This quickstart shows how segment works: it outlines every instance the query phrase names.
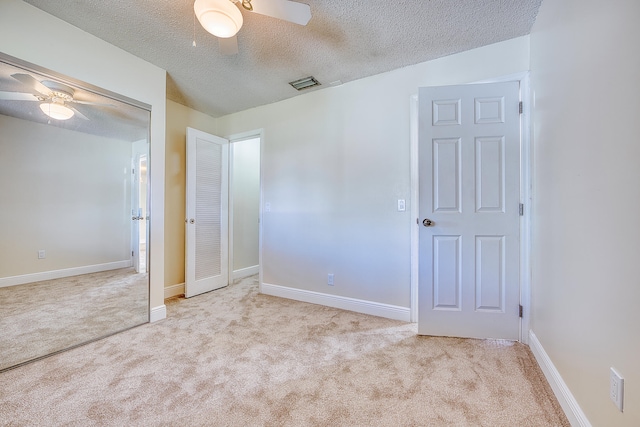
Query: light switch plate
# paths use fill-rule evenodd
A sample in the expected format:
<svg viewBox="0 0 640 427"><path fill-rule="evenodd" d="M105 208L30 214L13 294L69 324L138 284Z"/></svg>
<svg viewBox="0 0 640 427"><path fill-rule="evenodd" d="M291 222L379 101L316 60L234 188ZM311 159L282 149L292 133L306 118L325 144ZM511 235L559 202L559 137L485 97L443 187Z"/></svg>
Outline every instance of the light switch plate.
<svg viewBox="0 0 640 427"><path fill-rule="evenodd" d="M622 412L623 410L624 388L624 380L622 377L614 368L610 368L610 396L611 400L615 403L618 409Z"/></svg>
<svg viewBox="0 0 640 427"><path fill-rule="evenodd" d="M404 199L398 199L398 211L400 212L404 212L406 209L406 203Z"/></svg>

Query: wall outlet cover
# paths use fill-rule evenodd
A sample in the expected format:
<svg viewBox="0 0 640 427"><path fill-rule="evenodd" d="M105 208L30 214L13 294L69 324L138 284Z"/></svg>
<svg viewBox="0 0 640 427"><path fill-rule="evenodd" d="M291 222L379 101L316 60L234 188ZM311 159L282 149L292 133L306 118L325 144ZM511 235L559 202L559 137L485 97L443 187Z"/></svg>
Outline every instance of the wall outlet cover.
<svg viewBox="0 0 640 427"><path fill-rule="evenodd" d="M610 370L610 398L621 412L623 411L624 389L624 380L620 374L612 367Z"/></svg>

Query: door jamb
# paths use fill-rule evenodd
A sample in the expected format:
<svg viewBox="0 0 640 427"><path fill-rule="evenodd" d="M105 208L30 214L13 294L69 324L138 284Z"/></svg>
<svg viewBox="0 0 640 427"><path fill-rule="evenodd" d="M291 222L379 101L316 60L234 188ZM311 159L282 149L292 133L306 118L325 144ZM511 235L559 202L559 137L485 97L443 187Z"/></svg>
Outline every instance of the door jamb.
<svg viewBox="0 0 640 427"><path fill-rule="evenodd" d="M520 82L520 100L523 105L523 112L520 116L520 203L524 203L524 210L520 220L520 303L524 309L520 324L520 342L528 345L531 314L531 246L530 242L531 224L532 190L532 166L531 143L532 136L531 119L531 101L530 75L528 71L501 77L474 82L474 84L516 81ZM418 223L419 213L419 191L418 184L419 180L418 145L418 94L410 96L410 159L411 189L411 278L410 291L411 295L410 312L410 321L416 323L418 318L419 226L413 224L414 218Z"/></svg>

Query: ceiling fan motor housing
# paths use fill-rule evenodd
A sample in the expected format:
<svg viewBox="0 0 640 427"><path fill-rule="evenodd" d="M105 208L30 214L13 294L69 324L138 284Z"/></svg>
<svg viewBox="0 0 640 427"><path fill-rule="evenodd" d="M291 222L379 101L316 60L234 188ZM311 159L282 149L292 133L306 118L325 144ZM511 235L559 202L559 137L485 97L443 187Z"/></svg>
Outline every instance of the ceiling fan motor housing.
<svg viewBox="0 0 640 427"><path fill-rule="evenodd" d="M223 38L233 37L240 29L243 23L243 17L241 12L233 3L228 0L196 0L194 4L194 11L200 23L206 31L218 37Z"/></svg>

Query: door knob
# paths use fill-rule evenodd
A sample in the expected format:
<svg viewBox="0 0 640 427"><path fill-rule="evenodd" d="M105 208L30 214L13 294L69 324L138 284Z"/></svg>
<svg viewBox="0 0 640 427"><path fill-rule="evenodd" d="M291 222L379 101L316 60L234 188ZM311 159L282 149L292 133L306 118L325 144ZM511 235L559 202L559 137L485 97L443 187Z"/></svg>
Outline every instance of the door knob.
<svg viewBox="0 0 640 427"><path fill-rule="evenodd" d="M424 219L423 222L423 226L428 227L433 225L434 224L432 220L428 219Z"/></svg>

